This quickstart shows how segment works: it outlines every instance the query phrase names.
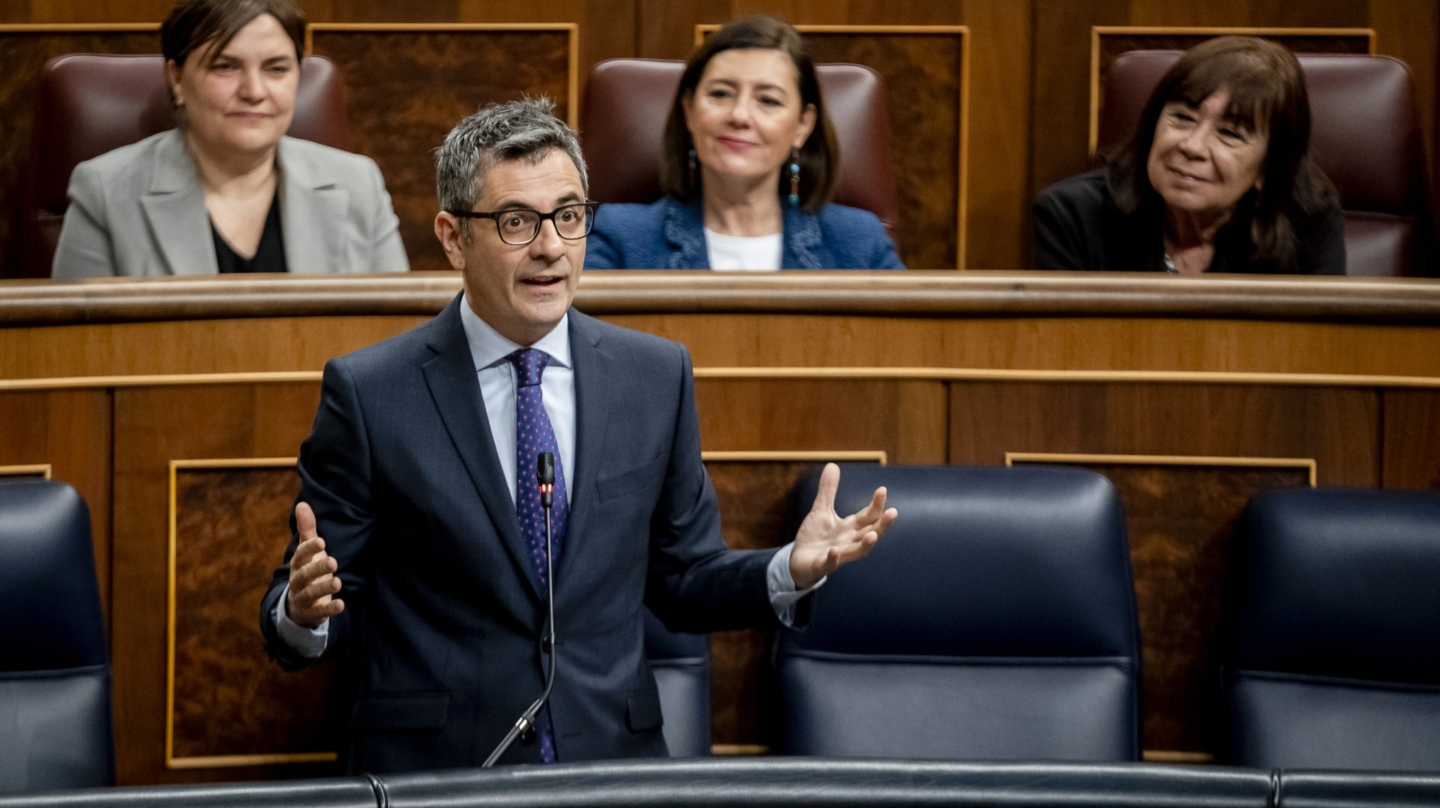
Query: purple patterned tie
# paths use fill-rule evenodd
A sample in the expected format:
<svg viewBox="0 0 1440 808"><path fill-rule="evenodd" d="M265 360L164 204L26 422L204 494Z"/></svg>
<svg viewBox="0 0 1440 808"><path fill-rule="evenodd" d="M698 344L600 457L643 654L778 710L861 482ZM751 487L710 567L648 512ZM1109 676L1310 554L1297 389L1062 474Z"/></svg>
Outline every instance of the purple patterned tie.
<svg viewBox="0 0 1440 808"><path fill-rule="evenodd" d="M551 510L552 562L559 557L564 538L568 512L568 501L563 465L552 426L543 404L541 379L550 357L541 351L526 347L508 356L517 373L517 397L516 406L517 486L516 507L522 533L526 540L532 563L531 568L538 590L546 593L545 524L536 474L538 453L549 451L554 456L555 476L553 503ZM542 763L556 763L556 757L552 725L548 710L540 715L538 730Z"/></svg>

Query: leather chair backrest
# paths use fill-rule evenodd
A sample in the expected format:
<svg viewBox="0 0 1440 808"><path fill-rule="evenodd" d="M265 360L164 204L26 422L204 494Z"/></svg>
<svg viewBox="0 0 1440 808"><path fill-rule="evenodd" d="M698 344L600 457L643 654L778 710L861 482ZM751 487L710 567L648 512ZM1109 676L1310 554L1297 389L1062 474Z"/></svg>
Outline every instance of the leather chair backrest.
<svg viewBox="0 0 1440 808"><path fill-rule="evenodd" d="M38 86L23 208L26 225L26 276L48 277L68 201L66 193L71 172L81 162L172 128L175 124L165 80L163 56L157 55L68 54L51 59L42 70ZM290 136L348 150L350 141L343 84L337 66L324 56L308 56L303 59Z"/></svg>
<svg viewBox="0 0 1440 808"><path fill-rule="evenodd" d="M0 481L0 794L114 785L114 760L108 655L86 504L74 489L62 483L39 480Z"/></svg>
<svg viewBox="0 0 1440 808"><path fill-rule="evenodd" d="M659 175L664 127L685 62L648 59L610 59L596 64L591 72L581 108L580 133L588 165L591 197L600 202L653 202L661 197ZM837 181L831 201L876 213L897 245L900 219L891 159L891 134L884 84L879 74L867 67L848 64L827 64L817 66L818 79L839 146L840 158Z"/></svg>
<svg viewBox="0 0 1440 808"><path fill-rule="evenodd" d="M1440 554L1440 493L1331 489L1302 489L1264 493L1252 499L1240 520L1236 584L1227 610L1228 638L1224 654L1224 760L1248 766L1440 771Z"/></svg>
<svg viewBox="0 0 1440 808"><path fill-rule="evenodd" d="M710 657L708 636L670 631L647 609L645 629L645 647L648 660L659 690L663 720L663 732L671 757L701 757L710 755L711 743Z"/></svg>
<svg viewBox="0 0 1440 808"><path fill-rule="evenodd" d="M1339 189L1346 220L1347 275L1407 275L1416 272L1417 239L1425 216L1426 200L1424 151L1411 74L1405 63L1391 57L1335 54L1299 54L1311 105L1313 158ZM1098 150L1103 153L1128 138L1160 78L1180 58L1180 51L1133 51L1118 55L1110 70L1099 125Z"/></svg>
<svg viewBox="0 0 1440 808"><path fill-rule="evenodd" d="M1126 761L1139 759L1138 697L1141 678L1136 605L1123 514L1114 489L1103 476L1079 469L1045 468L853 466L844 468L835 510L848 514L865 505L876 486L884 485L901 517L864 561L841 568L814 595L811 622L805 631L784 633L778 646L777 668L782 750L785 754L969 759ZM813 477L797 487L792 501L796 518L808 510L817 486Z"/></svg>

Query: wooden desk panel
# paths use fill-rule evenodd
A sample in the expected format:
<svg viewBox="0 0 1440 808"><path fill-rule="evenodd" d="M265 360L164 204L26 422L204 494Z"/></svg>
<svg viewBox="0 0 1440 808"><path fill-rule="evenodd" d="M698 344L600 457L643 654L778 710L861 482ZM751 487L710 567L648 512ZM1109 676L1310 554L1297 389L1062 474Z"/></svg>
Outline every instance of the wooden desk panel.
<svg viewBox="0 0 1440 808"><path fill-rule="evenodd" d="M785 486L823 455L858 452L894 463L1004 463L1007 453L1310 459L1320 484L1440 489L1440 282L1417 281L1176 279L1034 273L811 273L736 278L706 273L597 273L584 277L577 305L605 319L681 340L694 355L702 438L707 452L786 452L727 461L715 470L731 544L775 545ZM209 646L199 625L250 626L255 603L227 603L201 616L191 605L212 570L177 552L181 644L174 716L167 714L168 503L171 461L291 457L310 428L324 360L420 324L457 294L458 275L440 274L374 278L196 279L51 285L0 282L0 464L48 464L86 496L94 513L97 556L111 619L119 774L125 784L298 776L325 771L322 763L167 769L166 728L179 766L232 751L265 753L264 729L217 736L195 722L195 694L205 694L206 661L259 650L259 638L226 637ZM1108 471L1128 506L1146 646L1146 746L1154 751L1204 756L1211 744L1209 674L1227 527L1251 490L1305 482L1296 467L1112 464L1062 458ZM716 741L728 744L766 744L759 704L763 634L743 633L716 637ZM190 497L185 525L236 520L236 503L275 486L237 473L220 490ZM768 492L762 515L738 520L758 491ZM218 681L209 695L220 705L236 691Z"/></svg>

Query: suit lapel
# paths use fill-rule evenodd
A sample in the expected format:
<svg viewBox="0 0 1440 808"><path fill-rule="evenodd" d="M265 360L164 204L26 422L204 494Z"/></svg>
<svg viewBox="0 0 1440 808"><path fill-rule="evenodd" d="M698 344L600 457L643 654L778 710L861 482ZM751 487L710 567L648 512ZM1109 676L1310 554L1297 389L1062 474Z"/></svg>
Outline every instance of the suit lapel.
<svg viewBox="0 0 1440 808"><path fill-rule="evenodd" d="M336 187L333 179L321 175L296 147L291 138L282 138L278 149L281 187L281 210L287 268L294 273L338 272L345 268L336 264L346 259L340 242L341 232L338 225L345 220L349 205L349 192Z"/></svg>
<svg viewBox="0 0 1440 808"><path fill-rule="evenodd" d="M203 192L191 158L184 145L183 137L178 130L174 130L157 145L155 165L147 193L139 199L148 225L171 274L180 275L218 274L218 266Z"/></svg>
<svg viewBox="0 0 1440 808"><path fill-rule="evenodd" d="M589 317L571 309L569 316L572 359L574 370L576 405L576 422L575 473L568 482L571 486L571 507L566 530L565 552L560 554L556 578L557 584L565 580L564 572L572 564L578 549L583 550L585 546L585 526L596 505L596 479L601 461L609 413L612 407L610 382L612 358L602 349L600 331Z"/></svg>
<svg viewBox="0 0 1440 808"><path fill-rule="evenodd" d="M421 367L430 393L447 431L490 518L517 567L519 576L532 585L526 587L538 598L529 569L529 556L493 441L473 360L460 320L458 306L464 302L458 295L456 300L437 317L430 331L429 347L437 354Z"/></svg>

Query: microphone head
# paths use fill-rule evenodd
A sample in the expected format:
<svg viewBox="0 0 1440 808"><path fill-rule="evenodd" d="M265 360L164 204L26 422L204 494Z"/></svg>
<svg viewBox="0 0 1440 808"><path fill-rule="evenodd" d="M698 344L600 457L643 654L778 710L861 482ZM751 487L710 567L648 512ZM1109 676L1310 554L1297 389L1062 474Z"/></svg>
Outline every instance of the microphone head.
<svg viewBox="0 0 1440 808"><path fill-rule="evenodd" d="M543 485L553 484L555 479L554 464L554 458L552 452L544 451L537 454L537 474L538 482Z"/></svg>

